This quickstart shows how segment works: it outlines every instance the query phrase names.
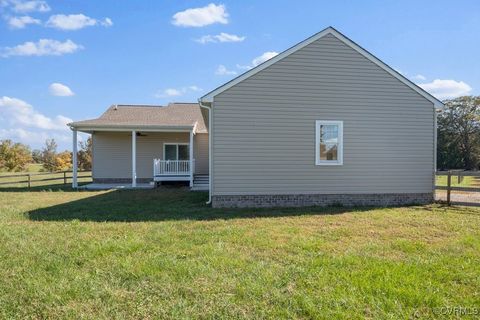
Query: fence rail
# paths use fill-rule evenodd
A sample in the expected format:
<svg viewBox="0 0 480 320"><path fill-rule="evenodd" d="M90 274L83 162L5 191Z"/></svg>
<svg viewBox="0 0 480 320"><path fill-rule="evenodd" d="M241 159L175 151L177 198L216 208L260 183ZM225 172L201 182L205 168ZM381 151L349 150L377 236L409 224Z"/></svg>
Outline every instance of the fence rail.
<svg viewBox="0 0 480 320"><path fill-rule="evenodd" d="M24 173L8 175L0 175L0 186L14 186L23 185L23 183L25 187L31 188L34 183L36 184L51 181L63 181L63 185L72 181L73 171L69 171L44 172L34 173ZM79 170L78 173L79 173L78 178L81 179L92 178L91 171L83 171ZM89 173L88 175L84 175L81 173ZM50 176L45 178L41 176ZM41 179L37 179L37 177L42 177Z"/></svg>
<svg viewBox="0 0 480 320"><path fill-rule="evenodd" d="M451 170L446 171L437 171L435 176L439 177L446 176L447 178L446 185L436 185L435 188L437 190L442 190L446 191L446 201L449 206L454 202L457 204L476 205L480 205L480 171L471 171ZM459 184L463 183L465 177L473 177L474 187L466 186L453 186L455 177L456 179L456 183ZM457 199L452 202L452 191L454 191L454 194Z"/></svg>

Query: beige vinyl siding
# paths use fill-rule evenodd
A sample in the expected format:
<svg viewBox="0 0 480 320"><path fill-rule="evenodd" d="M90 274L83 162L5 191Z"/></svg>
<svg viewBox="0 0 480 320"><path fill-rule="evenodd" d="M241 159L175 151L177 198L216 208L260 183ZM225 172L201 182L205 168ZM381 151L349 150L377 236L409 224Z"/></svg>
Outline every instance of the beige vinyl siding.
<svg viewBox="0 0 480 320"><path fill-rule="evenodd" d="M195 174L208 174L209 172L208 168L209 164L208 157L208 134L196 134L194 137L194 147L195 169Z"/></svg>
<svg viewBox="0 0 480 320"><path fill-rule="evenodd" d="M93 135L93 178L131 178L132 167L131 158L131 132L95 132ZM158 133L146 132L144 136L137 136L137 178L153 178L153 158L163 158L163 147L164 143L189 143L189 133ZM208 134L197 134L194 143L194 156L198 153L197 165L199 169L208 173ZM198 147L195 146L198 141Z"/></svg>
<svg viewBox="0 0 480 320"><path fill-rule="evenodd" d="M93 169L92 173L94 178L131 178L132 171L131 166L131 133L115 132L116 133L96 132L92 134L93 150Z"/></svg>
<svg viewBox="0 0 480 320"><path fill-rule="evenodd" d="M213 195L322 193L409 193L432 192L434 153L434 108L432 103L332 35L327 35L263 70L214 97L213 106ZM316 120L343 120L344 162L343 166L315 166L315 124Z"/></svg>

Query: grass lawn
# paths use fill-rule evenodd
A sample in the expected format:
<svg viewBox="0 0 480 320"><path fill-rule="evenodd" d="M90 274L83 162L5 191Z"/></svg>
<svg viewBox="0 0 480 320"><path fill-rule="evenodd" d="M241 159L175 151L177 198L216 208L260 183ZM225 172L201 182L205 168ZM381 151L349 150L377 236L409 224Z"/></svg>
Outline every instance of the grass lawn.
<svg viewBox="0 0 480 320"><path fill-rule="evenodd" d="M393 208L343 208L339 207L298 209L216 210L205 206L206 194L170 189L131 191L75 191L54 189L3 189L0 193L0 318L84 318L89 319L136 318L140 319L177 318L317 318L380 319L445 318L437 309L444 306L474 308L480 308L480 208L454 207L449 208L436 205Z"/></svg>
<svg viewBox="0 0 480 320"><path fill-rule="evenodd" d="M64 173L53 173L43 172L44 170L42 164L29 164L24 172L12 172L0 171L0 191L4 188L20 188L28 186L28 179L27 174L30 174L30 185L34 187L46 186L50 186L54 185L59 186L64 184ZM91 172L78 172L78 181L80 184L84 183L91 182ZM66 173L67 179L67 184L71 184L72 180L72 172Z"/></svg>
<svg viewBox="0 0 480 320"><path fill-rule="evenodd" d="M0 176L5 175L21 174L28 173L37 173L42 171L43 169L44 171L43 166L42 164L34 163L29 163L31 164L27 164L25 172L16 172L0 171Z"/></svg>
<svg viewBox="0 0 480 320"><path fill-rule="evenodd" d="M458 176L452 176L451 179L451 186L458 187L473 187L475 184L475 177L471 176L466 176L459 182L458 180ZM436 185L439 186L447 186L447 176L437 176L436 179Z"/></svg>

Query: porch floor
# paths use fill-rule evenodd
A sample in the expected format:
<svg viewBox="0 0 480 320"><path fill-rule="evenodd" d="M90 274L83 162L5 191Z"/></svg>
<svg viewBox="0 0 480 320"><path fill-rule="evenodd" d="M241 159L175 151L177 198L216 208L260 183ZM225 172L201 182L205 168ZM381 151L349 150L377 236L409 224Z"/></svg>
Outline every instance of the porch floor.
<svg viewBox="0 0 480 320"><path fill-rule="evenodd" d="M189 181L190 179L190 174L179 174L173 175L175 174L167 175L169 174L165 174L163 175L154 175L154 180L155 182L170 181Z"/></svg>
<svg viewBox="0 0 480 320"><path fill-rule="evenodd" d="M155 187L153 184L145 183L137 183L136 187L132 188L132 187L131 183L119 183L115 184L103 183L90 183L90 184L79 186L78 189L95 190L102 190L119 189L152 189Z"/></svg>

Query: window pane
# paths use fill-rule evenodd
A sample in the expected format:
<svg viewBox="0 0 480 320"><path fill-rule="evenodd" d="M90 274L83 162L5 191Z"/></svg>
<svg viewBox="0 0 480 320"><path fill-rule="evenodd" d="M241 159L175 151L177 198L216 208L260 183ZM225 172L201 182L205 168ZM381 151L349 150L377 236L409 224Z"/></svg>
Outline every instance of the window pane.
<svg viewBox="0 0 480 320"><path fill-rule="evenodd" d="M320 143L320 160L325 161L337 161L338 159L338 144L332 144Z"/></svg>
<svg viewBox="0 0 480 320"><path fill-rule="evenodd" d="M165 145L165 156L164 154L165 160L177 160L177 145Z"/></svg>
<svg viewBox="0 0 480 320"><path fill-rule="evenodd" d="M189 145L178 145L179 150L178 155L179 153L179 159L177 160L189 160Z"/></svg>
<svg viewBox="0 0 480 320"><path fill-rule="evenodd" d="M330 125L320 125L320 160L325 161L337 161L338 159L337 153L338 147L338 125L334 125L328 124Z"/></svg>
<svg viewBox="0 0 480 320"><path fill-rule="evenodd" d="M338 125L321 125L320 128L320 142L323 143L330 144L334 144L338 143Z"/></svg>

